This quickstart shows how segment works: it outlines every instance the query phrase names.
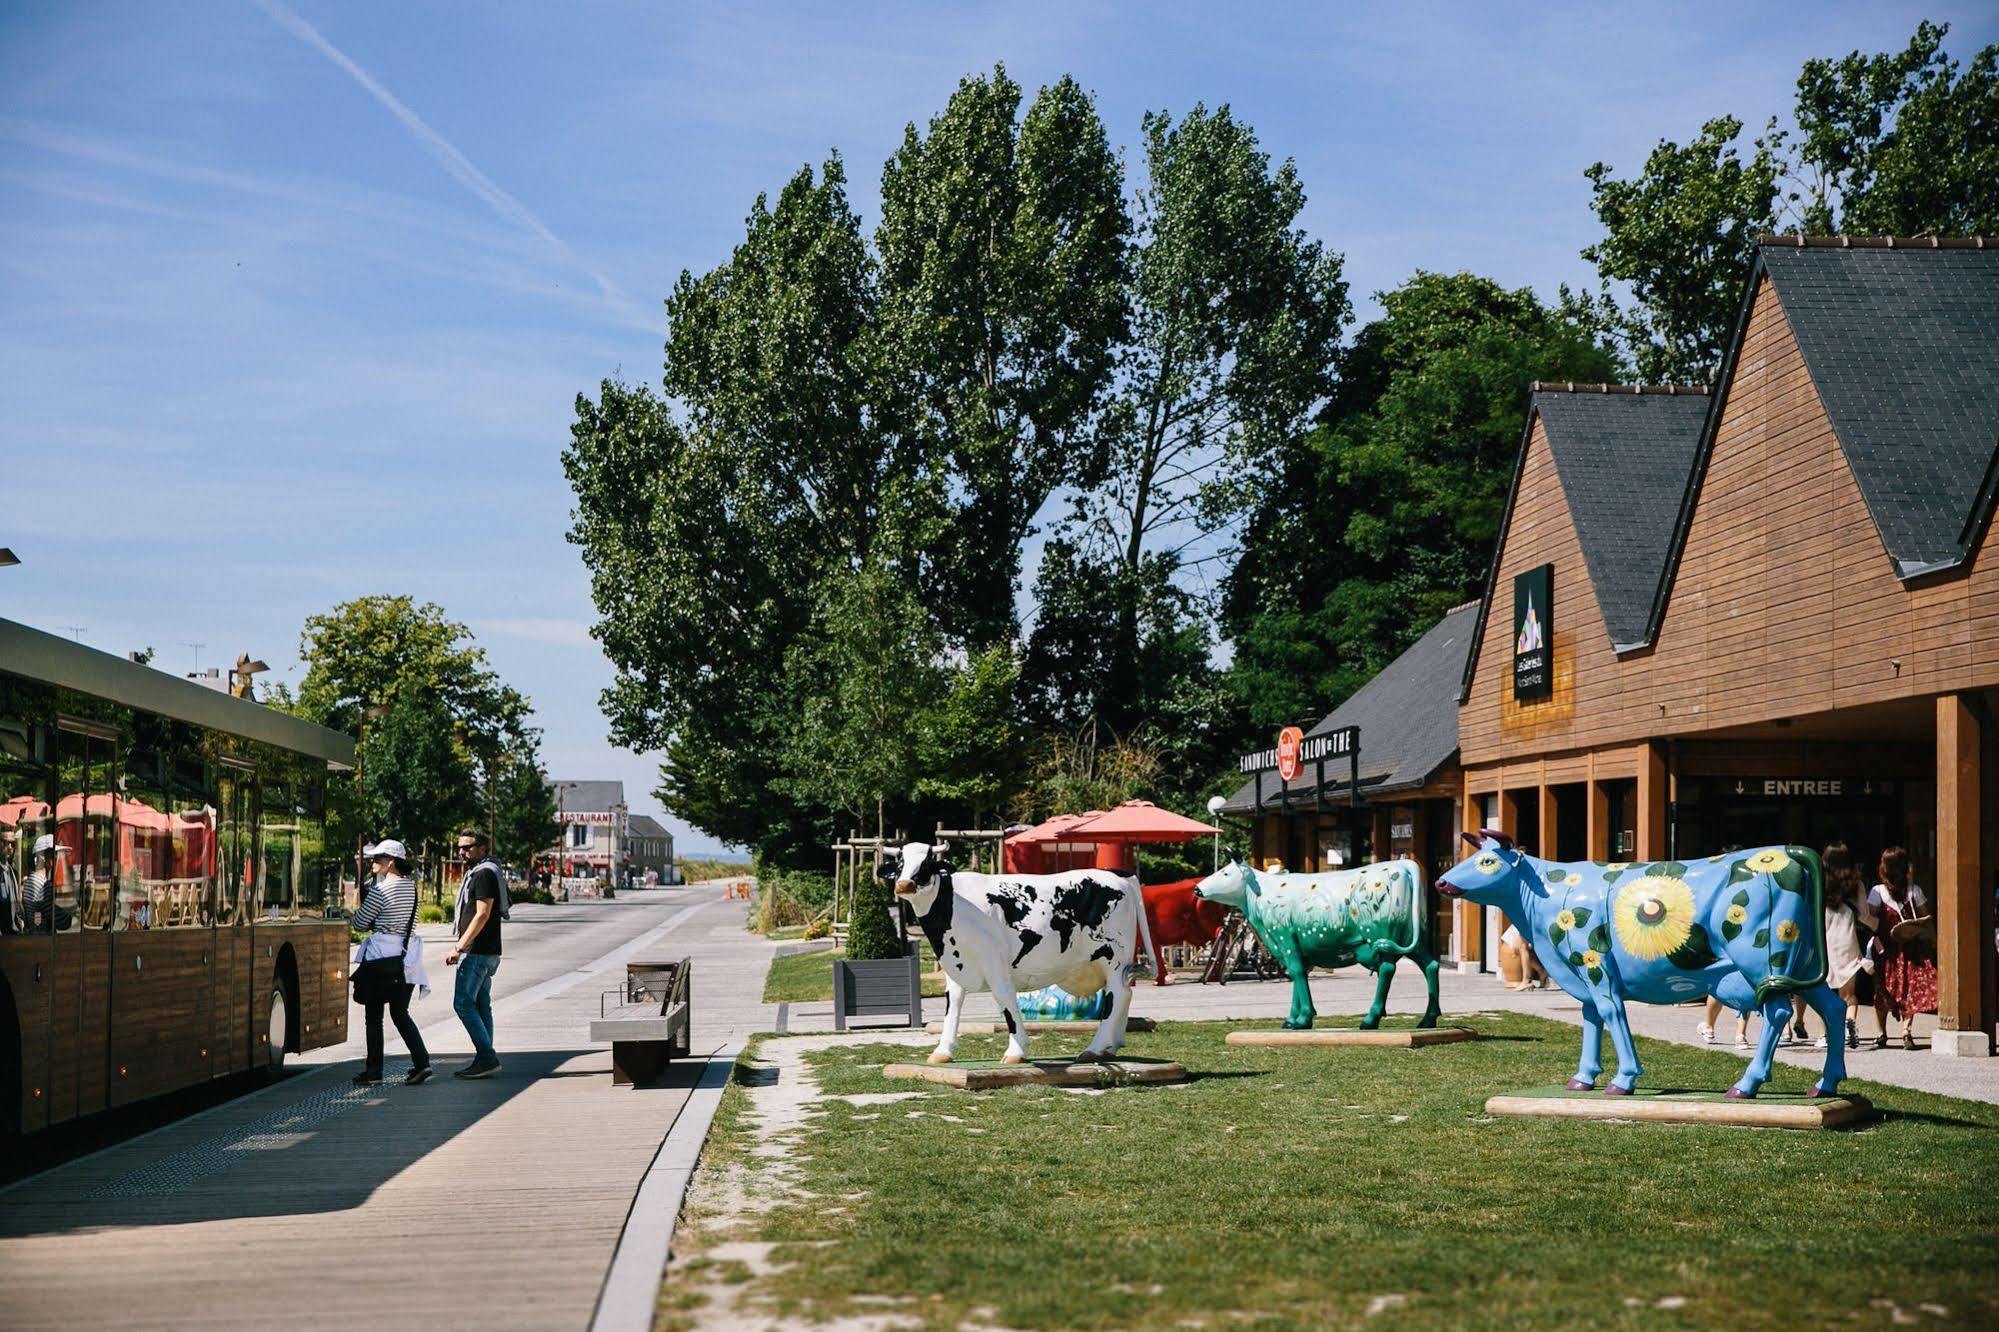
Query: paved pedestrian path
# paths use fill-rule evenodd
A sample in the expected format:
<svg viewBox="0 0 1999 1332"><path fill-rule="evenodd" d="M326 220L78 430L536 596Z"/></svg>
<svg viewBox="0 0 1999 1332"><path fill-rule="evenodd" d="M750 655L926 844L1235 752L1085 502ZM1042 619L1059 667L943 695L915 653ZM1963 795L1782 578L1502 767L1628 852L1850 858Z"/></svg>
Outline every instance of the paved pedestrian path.
<svg viewBox="0 0 1999 1332"><path fill-rule="evenodd" d="M495 1022L506 1070L494 1080L457 1081L448 1070L471 1050L450 1008L451 973L433 952L433 995L415 1007L441 1076L419 1089L395 1084L408 1065L391 1030L389 1085L360 1089L349 1082L361 1056L359 1012L348 1045L308 1055L303 1069L272 1087L22 1182L0 1196L0 1322L10 1328L258 1328L297 1323L449 1327L586 1328L642 1183L712 1054L763 1015L758 1001L770 947L741 930L743 905L702 887L622 894L616 900L516 909L495 991ZM676 1064L666 1086L639 1090L610 1086L608 1050L587 1041L601 991L618 985L628 956L694 956L693 1060Z"/></svg>

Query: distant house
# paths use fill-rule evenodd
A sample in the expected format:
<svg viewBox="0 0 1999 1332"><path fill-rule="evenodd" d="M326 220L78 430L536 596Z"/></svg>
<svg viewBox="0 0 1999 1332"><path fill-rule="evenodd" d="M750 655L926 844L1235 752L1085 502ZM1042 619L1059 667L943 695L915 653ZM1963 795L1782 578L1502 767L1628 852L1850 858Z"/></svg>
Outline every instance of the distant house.
<svg viewBox="0 0 1999 1332"><path fill-rule="evenodd" d="M662 884L674 882L674 844L671 832L650 816L635 814L629 816L628 825L630 840L630 864L634 878L641 878L649 871L656 871Z"/></svg>
<svg viewBox="0 0 1999 1332"><path fill-rule="evenodd" d="M554 781L549 784L556 800L560 842L553 852L558 875L574 878L608 877L614 885L626 882L631 869L629 817L621 781L585 781Z"/></svg>

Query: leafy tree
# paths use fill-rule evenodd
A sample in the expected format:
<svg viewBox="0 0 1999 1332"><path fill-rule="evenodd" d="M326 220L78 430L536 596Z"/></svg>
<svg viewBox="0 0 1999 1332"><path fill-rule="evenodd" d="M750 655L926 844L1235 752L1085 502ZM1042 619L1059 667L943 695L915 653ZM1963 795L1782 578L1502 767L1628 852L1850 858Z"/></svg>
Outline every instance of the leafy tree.
<svg viewBox="0 0 1999 1332"><path fill-rule="evenodd" d="M1452 606L1481 595L1533 380L1604 381L1616 373L1611 355L1571 319L1542 305L1529 289L1510 290L1471 274L1418 273L1401 287L1380 296L1384 315L1362 329L1340 360L1338 389L1322 416L1322 427L1283 458L1284 469L1249 526L1250 538L1226 588L1225 613L1236 644L1229 678L1257 731L1325 713L1399 654Z"/></svg>
<svg viewBox="0 0 1999 1332"><path fill-rule="evenodd" d="M1685 147L1662 140L1636 178L1620 181L1601 161L1588 169L1594 208L1606 235L1581 253L1597 267L1601 289L1591 296L1563 291L1566 309L1616 341L1644 381L1711 379L1732 331L1756 238L1787 222L1805 234L1963 235L1999 231L1999 46L1984 47L1963 68L1941 49L1948 27L1924 21L1902 51L1806 61L1798 81L1792 129L1773 121L1744 151L1739 119L1717 116Z"/></svg>
<svg viewBox="0 0 1999 1332"><path fill-rule="evenodd" d="M1239 511L1272 453L1304 434L1312 407L1329 392L1338 337L1349 310L1339 259L1295 227L1305 197L1293 163L1273 167L1250 128L1224 108L1197 107L1177 124L1163 112L1144 118L1148 178L1137 199L1140 223L1130 282L1131 328L1099 427L1108 450L1104 484L1079 496L1068 532L1045 547L1037 580L1037 617L1026 665L1026 688L1037 719L1071 733L1089 725L1125 735L1146 724L1154 742L1179 759L1206 746L1207 732L1173 726L1231 720L1183 705L1213 682L1202 610L1180 584L1184 570L1228 556L1223 544L1202 555L1189 553Z"/></svg>
<svg viewBox="0 0 1999 1332"><path fill-rule="evenodd" d="M361 763L366 782L360 797L360 820L371 838L394 836L428 862L424 876L431 879L437 868L436 852L477 804L464 754L453 739L453 719L440 696L412 690L395 692L385 713L371 721L362 740Z"/></svg>
<svg viewBox="0 0 1999 1332"><path fill-rule="evenodd" d="M560 834L555 793L539 760L538 744L503 754L494 776L494 852L505 863L522 867L555 844Z"/></svg>
<svg viewBox="0 0 1999 1332"><path fill-rule="evenodd" d="M1111 373L1115 345L1125 330L1126 248L1130 229L1119 165L1090 96L1070 77L1043 89L1017 124L1022 89L999 67L988 77L967 77L923 133L912 123L884 172L876 248L880 257L884 366L897 411L929 456L949 464L953 501L938 609L949 637L976 650L1011 637L1019 551L1036 515L1057 485L1093 481L1101 467L1089 448L1089 422Z"/></svg>
<svg viewBox="0 0 1999 1332"><path fill-rule="evenodd" d="M1591 206L1607 234L1581 253L1599 271L1600 291L1593 297L1561 292L1569 313L1617 342L1642 382L1704 383L1714 374L1733 328L1747 265L1759 236L1775 230L1780 161L1772 138L1756 139L1746 161L1736 143L1743 124L1731 116L1708 120L1697 138L1684 146L1662 139L1636 179L1618 180L1601 161L1584 172L1591 184ZM1621 306L1611 292L1619 284L1630 292L1630 304Z"/></svg>
<svg viewBox="0 0 1999 1332"><path fill-rule="evenodd" d="M300 659L308 666L295 697L299 714L334 729L355 733L369 707L391 703L404 693L419 692L435 697L450 718L483 732L498 730L507 717L525 709L521 697L501 684L465 625L449 619L435 603L417 604L408 596L379 595L356 598L306 620L300 639Z"/></svg>
<svg viewBox="0 0 1999 1332"><path fill-rule="evenodd" d="M1999 46L1986 46L1964 70L1941 49L1949 26L1922 21L1905 50L1867 56L1856 50L1841 59L1808 59L1798 80L1795 116L1798 135L1792 174L1804 192L1795 196L1804 232L1911 236L1989 234L1999 230Z"/></svg>

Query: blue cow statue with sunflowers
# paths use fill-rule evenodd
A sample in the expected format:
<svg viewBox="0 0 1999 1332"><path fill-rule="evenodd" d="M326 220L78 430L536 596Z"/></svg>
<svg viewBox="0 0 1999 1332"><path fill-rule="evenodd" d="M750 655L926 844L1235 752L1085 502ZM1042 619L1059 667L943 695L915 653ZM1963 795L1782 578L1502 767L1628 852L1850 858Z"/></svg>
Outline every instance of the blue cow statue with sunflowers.
<svg viewBox="0 0 1999 1332"><path fill-rule="evenodd" d="M1570 1090L1590 1090L1601 1072L1601 1037L1609 1029L1618 1069L1604 1093L1628 1096L1642 1072L1624 1010L1627 1001L1674 1005L1711 995L1738 1012L1759 1009L1765 1021L1753 1057L1728 1097L1751 1098L1768 1079L1793 993L1804 996L1831 1032L1842 1030L1845 1004L1826 983L1822 866L1812 851L1798 847L1765 847L1684 863L1549 862L1520 852L1505 833L1487 829L1463 835L1476 851L1437 880L1438 893L1501 909L1519 929L1552 979L1582 1004L1582 1054ZM1828 1040L1824 1068L1811 1096L1833 1097L1846 1074L1842 1041Z"/></svg>

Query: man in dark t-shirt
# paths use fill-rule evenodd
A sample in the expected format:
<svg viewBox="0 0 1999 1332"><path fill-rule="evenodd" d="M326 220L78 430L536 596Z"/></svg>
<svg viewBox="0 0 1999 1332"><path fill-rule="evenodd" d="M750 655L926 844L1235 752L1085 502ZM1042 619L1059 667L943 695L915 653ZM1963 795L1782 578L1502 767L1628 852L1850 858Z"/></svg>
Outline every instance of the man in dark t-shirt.
<svg viewBox="0 0 1999 1332"><path fill-rule="evenodd" d="M459 885L454 912L455 945L445 958L447 966L457 966L454 1006L474 1045L474 1059L454 1075L461 1078L491 1077L502 1068L494 1044L491 986L501 959L503 922L507 907L505 888L498 865L489 857L486 834L475 829L460 833L457 844L460 857L469 867Z"/></svg>

